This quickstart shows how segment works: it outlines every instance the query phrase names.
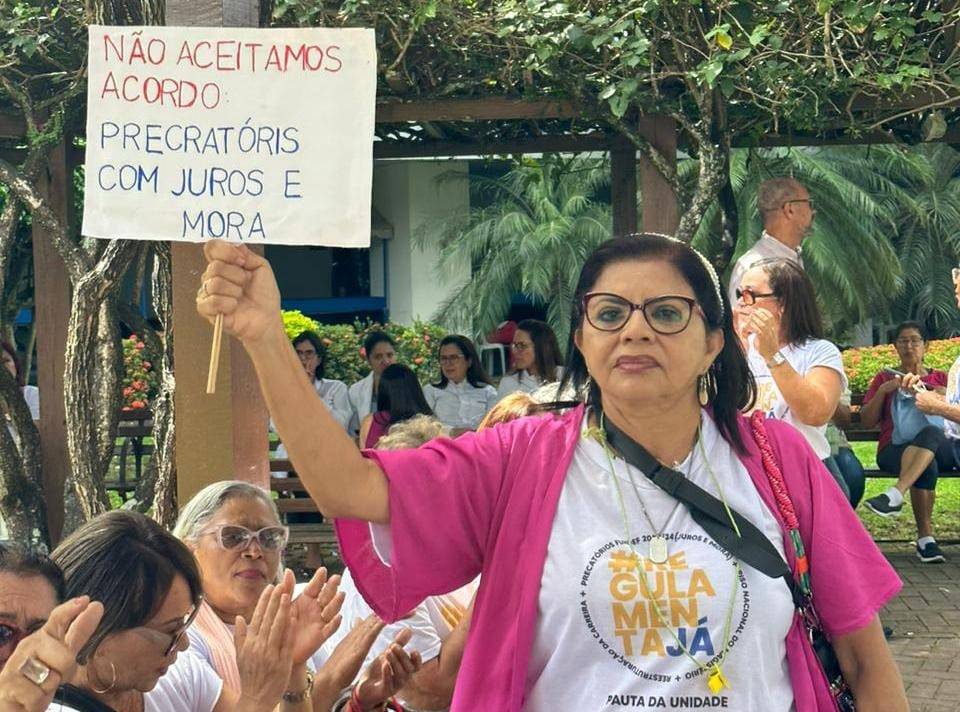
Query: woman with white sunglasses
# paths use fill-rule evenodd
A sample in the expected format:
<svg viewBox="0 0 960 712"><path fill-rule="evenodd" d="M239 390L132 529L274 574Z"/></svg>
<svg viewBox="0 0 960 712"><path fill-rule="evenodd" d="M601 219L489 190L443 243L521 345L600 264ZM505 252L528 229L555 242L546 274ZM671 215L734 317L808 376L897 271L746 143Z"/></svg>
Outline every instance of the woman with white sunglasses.
<svg viewBox="0 0 960 712"><path fill-rule="evenodd" d="M281 525L275 505L266 490L241 481L222 481L202 489L182 510L173 532L192 550L200 569L204 595L195 623L188 632L190 648L214 669L227 688L236 688L240 681L232 622L241 617L249 622L264 588L277 583L293 592L292 572L281 573L282 555L288 539L288 529ZM370 647L377 634L361 626L319 671L309 670L309 659L340 625L339 611L344 596L338 593L339 576L328 578L322 567L292 603L298 623L293 649L293 668L283 700L303 704L309 709L328 711L358 671L366 654L363 644L368 637ZM378 703L390 697L419 666L418 661L405 654L402 640L393 644L364 677L363 688L357 692L365 702Z"/></svg>

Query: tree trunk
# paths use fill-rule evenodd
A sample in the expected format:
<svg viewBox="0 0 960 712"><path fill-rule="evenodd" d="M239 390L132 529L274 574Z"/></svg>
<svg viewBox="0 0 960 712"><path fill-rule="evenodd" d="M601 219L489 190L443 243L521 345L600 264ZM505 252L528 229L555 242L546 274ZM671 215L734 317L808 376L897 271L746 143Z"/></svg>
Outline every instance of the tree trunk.
<svg viewBox="0 0 960 712"><path fill-rule="evenodd" d="M154 419L153 429L155 446L152 461L155 465L155 482L153 496L155 520L171 529L178 515L176 497L177 491L175 445L175 381L173 363L172 274L169 243L157 243L154 262L153 287L154 309L163 327L160 372L159 393L153 409Z"/></svg>
<svg viewBox="0 0 960 712"><path fill-rule="evenodd" d="M71 376L65 383L68 443L72 466L73 482L84 516L90 518L109 509L109 502L104 484L116 437L120 400L120 372L122 365L116 328L115 292L124 272L141 247L141 243L134 241L111 241L93 270L84 275L75 286L67 340L66 369Z"/></svg>
<svg viewBox="0 0 960 712"><path fill-rule="evenodd" d="M0 511L11 539L46 548L49 544L49 535L46 523L46 510L39 464L39 434L28 407L14 378L4 369L0 369L0 411L9 414L10 424L0 423Z"/></svg>

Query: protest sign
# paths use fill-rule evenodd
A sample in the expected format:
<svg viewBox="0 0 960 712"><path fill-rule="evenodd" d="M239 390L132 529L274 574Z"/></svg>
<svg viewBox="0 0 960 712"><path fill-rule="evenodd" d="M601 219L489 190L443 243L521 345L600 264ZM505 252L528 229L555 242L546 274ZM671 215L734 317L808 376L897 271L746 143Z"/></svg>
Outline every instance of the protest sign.
<svg viewBox="0 0 960 712"><path fill-rule="evenodd" d="M200 242L215 238L248 243L361 247L369 246L376 73L374 32L364 29L287 29L90 26L89 31L89 64L83 235L96 237Z"/></svg>

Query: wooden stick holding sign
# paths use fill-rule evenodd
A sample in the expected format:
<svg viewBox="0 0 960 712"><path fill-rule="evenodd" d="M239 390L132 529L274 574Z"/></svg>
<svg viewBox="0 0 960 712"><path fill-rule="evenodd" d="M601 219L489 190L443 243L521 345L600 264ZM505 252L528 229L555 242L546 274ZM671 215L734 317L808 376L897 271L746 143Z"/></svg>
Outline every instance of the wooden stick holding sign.
<svg viewBox="0 0 960 712"><path fill-rule="evenodd" d="M213 338L212 342L206 389L206 394L214 394L216 391L216 382L217 378L221 347L223 322L223 313L218 313L215 320L213 332Z"/></svg>

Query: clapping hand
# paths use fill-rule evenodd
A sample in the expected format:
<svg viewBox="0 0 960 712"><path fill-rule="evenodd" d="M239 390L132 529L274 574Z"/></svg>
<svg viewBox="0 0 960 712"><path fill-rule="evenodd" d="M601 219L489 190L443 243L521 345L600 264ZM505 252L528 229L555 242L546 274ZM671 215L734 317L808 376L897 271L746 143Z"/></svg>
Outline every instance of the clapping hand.
<svg viewBox="0 0 960 712"><path fill-rule="evenodd" d="M287 586L282 585L266 587L262 593L250 622L246 623L242 616L236 617L235 640L237 662L241 680L240 702L243 709L266 710L273 709L279 702L287 686L293 665L293 651L297 625L296 613L293 608Z"/></svg>
<svg viewBox="0 0 960 712"><path fill-rule="evenodd" d="M356 687L356 696L363 709L374 708L390 699L409 682L411 678L420 668L422 663L419 651L408 653L404 647L412 638L412 631L408 628L404 628L397 634L389 647L371 663Z"/></svg>
<svg viewBox="0 0 960 712"><path fill-rule="evenodd" d="M341 578L338 574L327 579L327 570L321 567L293 603L298 623L293 654L294 664L305 663L340 626L342 619L339 613L343 603L345 594L337 591ZM289 583L291 592L293 576L288 568L284 581Z"/></svg>

